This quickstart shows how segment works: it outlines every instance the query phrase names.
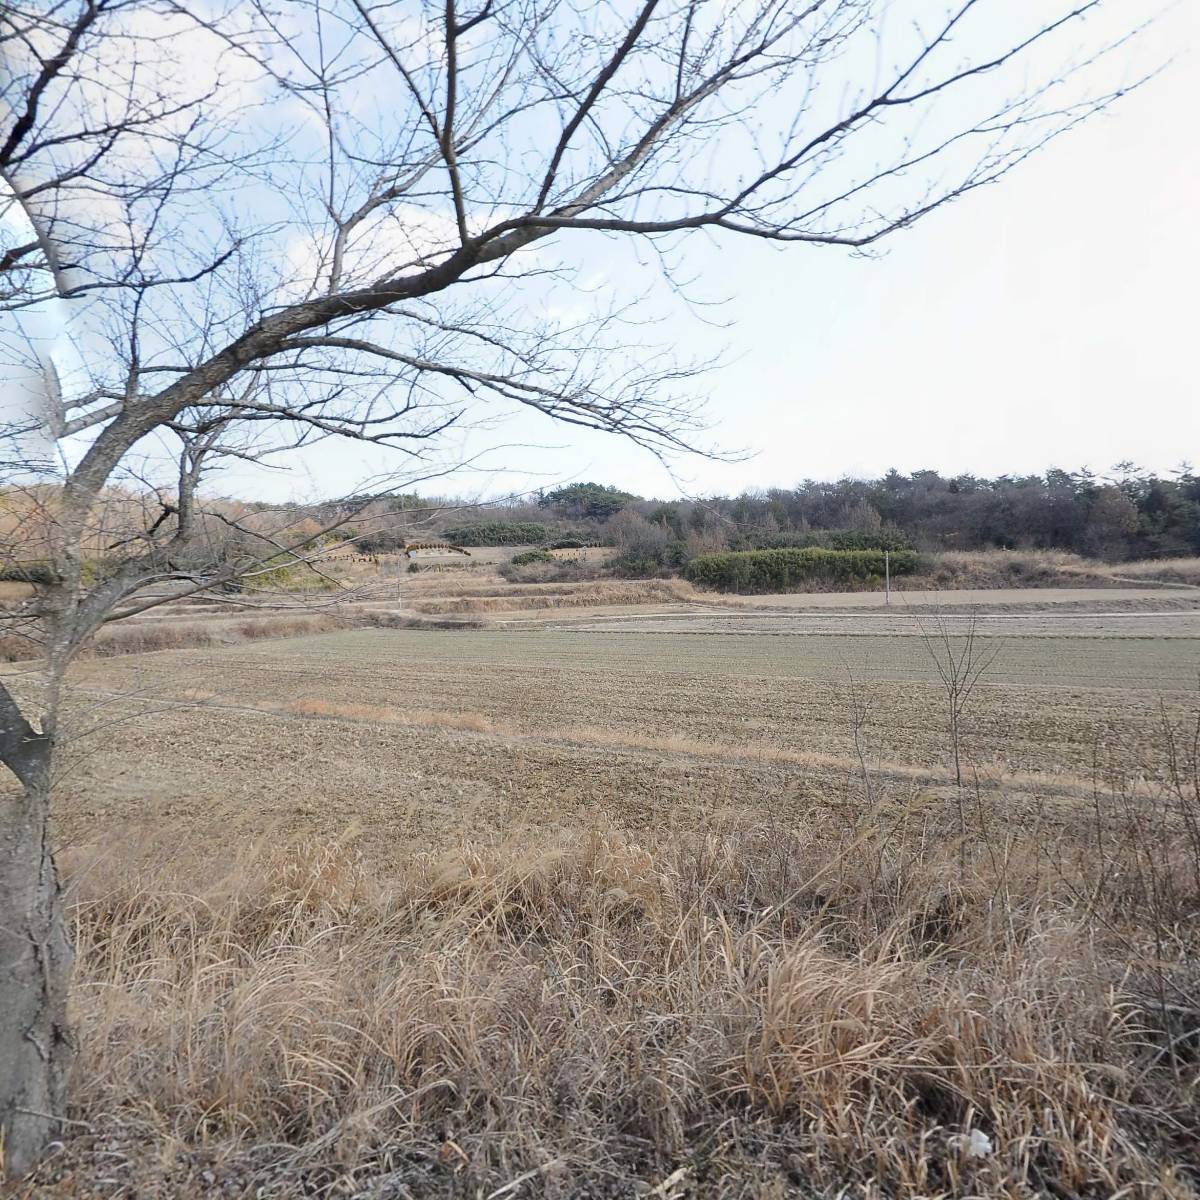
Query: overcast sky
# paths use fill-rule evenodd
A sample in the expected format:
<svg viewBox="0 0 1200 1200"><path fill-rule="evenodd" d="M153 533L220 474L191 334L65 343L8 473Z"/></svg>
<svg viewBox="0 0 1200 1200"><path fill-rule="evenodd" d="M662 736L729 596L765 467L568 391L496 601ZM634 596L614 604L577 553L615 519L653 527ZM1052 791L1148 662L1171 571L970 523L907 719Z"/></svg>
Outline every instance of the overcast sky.
<svg viewBox="0 0 1200 1200"><path fill-rule="evenodd" d="M574 234L556 240L572 278L597 296L623 302L646 295L636 313L649 338L692 360L721 355L725 364L695 380L697 395L708 396L711 447L742 452L734 462L684 456L665 466L629 442L564 426L532 413L464 435L447 456L471 458L500 443L478 469L424 486L428 492L497 495L587 478L656 496L721 492L919 468L990 475L1088 467L1101 473L1122 459L1161 473L1200 459L1200 408L1196 376L1196 282L1200 277L1200 140L1193 127L1200 102L1200 5L1185 0L1167 9L1121 56L1128 79L1173 59L1160 76L1054 144L993 187L973 193L883 243L877 255L697 234L675 249L691 306L660 284L656 260L628 239ZM326 441L288 457L285 471L241 467L210 482L210 490L277 500L347 494L397 461L363 444ZM1121 33L1140 3L1106 8L1097 43ZM547 301L530 291L533 310Z"/></svg>
<svg viewBox="0 0 1200 1200"><path fill-rule="evenodd" d="M1200 273L1200 142L1194 120L1200 101L1200 6L1179 3L1142 37L1129 71L1175 57L1165 73L992 188L975 194L889 241L882 256L864 259L833 250L696 239L687 244L685 267L700 298L728 298L722 308L666 313L661 329L687 354L702 356L723 348L728 364L697 384L711 397L712 443L752 455L734 464L682 458L670 473L647 454L617 439L575 432L531 417L506 426L501 440L528 444L490 460L515 470L459 476L446 490L495 493L589 477L651 495L724 492L823 478L925 468L984 474L1035 472L1052 465L1103 471L1122 458L1163 473L1200 456L1196 288ZM298 461L295 473L237 482L274 498L331 492L382 465L359 448L325 444ZM580 274L601 274L617 293L640 286L632 252L609 245L581 261Z"/></svg>

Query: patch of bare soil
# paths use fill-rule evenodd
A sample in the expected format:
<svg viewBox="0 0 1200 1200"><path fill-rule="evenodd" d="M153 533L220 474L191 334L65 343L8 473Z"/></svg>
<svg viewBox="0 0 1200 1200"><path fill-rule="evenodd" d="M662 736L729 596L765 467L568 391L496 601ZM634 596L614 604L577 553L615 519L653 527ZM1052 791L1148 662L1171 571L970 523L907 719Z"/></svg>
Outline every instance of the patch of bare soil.
<svg viewBox="0 0 1200 1200"><path fill-rule="evenodd" d="M801 815L811 804L835 804L864 765L944 809L950 759L945 702L920 639L689 637L610 633L379 630L330 635L214 651L181 651L79 665L75 768L63 783L59 832L69 841L107 836L119 828L185 823L191 836L219 845L228 838L330 836L359 821L379 854L398 843L444 844L465 834L527 826L575 828L610 822L629 830L686 826L718 810ZM1005 642L993 675L979 687L964 720L964 753L982 788L1006 787L1018 808L1089 796L1093 778L1112 761L1147 762L1165 721L1183 721L1194 708L1195 642L1032 638Z"/></svg>

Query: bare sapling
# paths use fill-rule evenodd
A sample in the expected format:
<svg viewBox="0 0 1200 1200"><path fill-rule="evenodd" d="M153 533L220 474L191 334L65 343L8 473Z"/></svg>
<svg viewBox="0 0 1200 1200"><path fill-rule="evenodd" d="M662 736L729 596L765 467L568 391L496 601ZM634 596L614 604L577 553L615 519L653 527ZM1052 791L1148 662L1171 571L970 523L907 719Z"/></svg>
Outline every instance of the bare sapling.
<svg viewBox="0 0 1200 1200"><path fill-rule="evenodd" d="M875 788L870 768L865 737L865 729L871 717L873 702L864 680L856 678L848 663L846 669L849 683L848 701L854 749L868 807L873 809L875 802Z"/></svg>
<svg viewBox="0 0 1200 1200"><path fill-rule="evenodd" d="M935 629L931 632L921 623L921 635L936 672L945 700L947 728L956 786L963 787L963 717L976 686L994 665L999 653L999 647L984 640L979 634L976 614L973 610L960 633L953 632L945 616L939 612L935 618Z"/></svg>

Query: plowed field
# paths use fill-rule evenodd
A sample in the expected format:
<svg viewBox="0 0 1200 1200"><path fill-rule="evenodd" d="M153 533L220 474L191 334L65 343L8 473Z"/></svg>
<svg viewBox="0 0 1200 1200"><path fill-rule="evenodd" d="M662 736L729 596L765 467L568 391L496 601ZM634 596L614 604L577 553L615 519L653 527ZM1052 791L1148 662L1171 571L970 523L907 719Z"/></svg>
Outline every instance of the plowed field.
<svg viewBox="0 0 1200 1200"><path fill-rule="evenodd" d="M170 826L214 849L262 835L289 840L355 829L376 858L417 842L432 845L525 827L619 825L633 830L687 825L750 809L798 821L815 804L839 804L863 771L854 740L854 713L864 713L859 742L869 768L939 820L951 797L946 706L930 651L942 627L903 628L901 619L732 616L681 613L664 616L470 630L359 630L211 650L170 651L80 664L72 769L63 782L59 833L71 842ZM1114 762L1126 771L1157 758L1164 720L1181 726L1195 710L1200 648L1191 612L1152 618L1040 616L1036 631L982 618L978 628L997 657L967 707L964 743L972 786L1003 790L1027 819L1045 819L1086 798ZM944 626L958 648L965 623Z"/></svg>

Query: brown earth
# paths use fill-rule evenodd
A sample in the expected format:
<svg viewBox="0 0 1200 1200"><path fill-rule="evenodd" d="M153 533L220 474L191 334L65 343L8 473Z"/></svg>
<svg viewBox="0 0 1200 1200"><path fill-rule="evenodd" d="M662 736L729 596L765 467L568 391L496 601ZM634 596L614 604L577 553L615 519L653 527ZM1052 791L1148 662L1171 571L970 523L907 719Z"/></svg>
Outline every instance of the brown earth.
<svg viewBox="0 0 1200 1200"><path fill-rule="evenodd" d="M612 623L593 629L360 630L209 650L173 651L79 664L71 769L63 782L58 829L67 842L104 840L130 828L174 826L216 849L231 839L333 837L356 824L377 858L402 845L445 845L466 836L508 835L516 828L686 828L722 810L799 819L816 804L829 806L862 774L854 737L854 713L866 709L859 737L870 770L899 783L943 815L950 782L946 707L927 644L920 638L880 634L793 635L637 632ZM966 712L964 748L983 789L1003 788L1026 814L1085 799L1110 762L1149 763L1165 720L1180 722L1194 710L1200 643L1194 637L1052 636L989 638L997 656Z"/></svg>

